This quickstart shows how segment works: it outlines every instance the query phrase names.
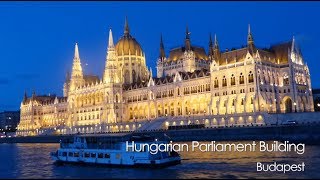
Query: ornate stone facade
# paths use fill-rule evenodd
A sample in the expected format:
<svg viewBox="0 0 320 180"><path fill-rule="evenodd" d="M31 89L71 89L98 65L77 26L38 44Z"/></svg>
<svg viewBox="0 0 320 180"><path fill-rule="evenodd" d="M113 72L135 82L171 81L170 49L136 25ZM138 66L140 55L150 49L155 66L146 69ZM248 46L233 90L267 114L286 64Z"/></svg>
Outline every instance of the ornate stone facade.
<svg viewBox="0 0 320 180"><path fill-rule="evenodd" d="M262 114L314 111L309 70L294 39L292 41L274 45L269 48L260 49L256 47L249 27L246 47L223 52L219 48L216 36L213 43L210 36L208 55L202 47L191 46L190 33L186 30L185 46L172 49L166 58L162 36L160 44L160 53L157 63L157 77L152 77L152 69L148 70L144 53L140 45L131 35L126 21L124 34L114 46L112 33L110 29L105 69L102 77L83 75L78 47L76 43L71 76L67 76L66 81L63 87L64 97L50 96L37 96L34 92L32 97L25 96L21 104L21 119L18 129L18 135L31 135L61 133L81 133L124 131L129 130L163 128L169 125L200 123L210 126L261 124L268 123Z"/></svg>

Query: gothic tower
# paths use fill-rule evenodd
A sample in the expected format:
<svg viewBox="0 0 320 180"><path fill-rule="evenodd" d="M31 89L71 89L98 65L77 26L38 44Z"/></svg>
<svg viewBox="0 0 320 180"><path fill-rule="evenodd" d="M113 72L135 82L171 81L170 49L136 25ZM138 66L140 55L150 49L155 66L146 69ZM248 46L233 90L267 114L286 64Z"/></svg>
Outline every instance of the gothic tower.
<svg viewBox="0 0 320 180"><path fill-rule="evenodd" d="M185 45L184 57L183 64L184 68L185 67L184 71L189 72L193 72L196 68L195 62L195 58L194 53L191 46L190 37L190 33L188 29L188 27L186 27Z"/></svg>
<svg viewBox="0 0 320 180"><path fill-rule="evenodd" d="M256 49L254 43L253 37L251 31L250 24L248 25L248 29L247 44L247 48L250 54L253 55L253 53L254 53Z"/></svg>
<svg viewBox="0 0 320 180"><path fill-rule="evenodd" d="M160 40L160 47L159 52L160 50L159 56L157 62L157 77L159 78L163 76L163 64L166 59L165 54L164 46L162 37L162 33L161 35Z"/></svg>
<svg viewBox="0 0 320 180"><path fill-rule="evenodd" d="M120 76L120 70L121 68L117 62L117 57L115 48L113 40L112 30L110 28L109 32L108 49L107 48L106 63L103 77L103 81L105 86L104 94L104 98L106 103L104 103L104 110L102 114L102 122L100 123L110 123L121 122L123 118L123 100L122 102L123 96L122 87L123 81L119 78ZM128 28L126 24L125 33L128 33L129 29Z"/></svg>
<svg viewBox="0 0 320 180"><path fill-rule="evenodd" d="M220 51L217 38L215 33L214 39L214 43L212 42L212 38L210 34L209 47L209 58L212 62L213 60L218 64L220 57Z"/></svg>
<svg viewBox="0 0 320 180"><path fill-rule="evenodd" d="M109 36L107 52L105 68L103 77L103 81L106 83L118 83L120 82L119 75L118 65L116 59L115 47L114 45L112 31L110 28L109 32Z"/></svg>
<svg viewBox="0 0 320 180"><path fill-rule="evenodd" d="M79 54L78 45L76 42L75 46L75 50L74 54L72 70L70 84L70 91L74 91L76 87L82 85L84 81L83 77L83 73L81 65L80 57Z"/></svg>

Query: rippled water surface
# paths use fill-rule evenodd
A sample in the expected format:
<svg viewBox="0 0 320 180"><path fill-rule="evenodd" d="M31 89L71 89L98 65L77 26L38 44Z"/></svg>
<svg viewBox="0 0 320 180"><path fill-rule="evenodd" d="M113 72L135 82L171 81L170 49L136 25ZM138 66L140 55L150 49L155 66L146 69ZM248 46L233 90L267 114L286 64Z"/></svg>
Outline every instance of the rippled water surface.
<svg viewBox="0 0 320 180"><path fill-rule="evenodd" d="M147 179L154 178L291 178L320 178L320 146L306 146L306 151L302 156L294 152L288 152L284 153L278 152L269 153L261 152L239 152L235 153L225 152L181 152L182 160L182 164L162 169L143 169L121 168L112 168L85 166L70 165L56 166L50 158L49 153L56 150L59 146L58 144L0 144L0 178L143 178ZM279 172L256 172L256 162L273 162L283 163L306 163L305 172L293 172L284 174Z"/></svg>

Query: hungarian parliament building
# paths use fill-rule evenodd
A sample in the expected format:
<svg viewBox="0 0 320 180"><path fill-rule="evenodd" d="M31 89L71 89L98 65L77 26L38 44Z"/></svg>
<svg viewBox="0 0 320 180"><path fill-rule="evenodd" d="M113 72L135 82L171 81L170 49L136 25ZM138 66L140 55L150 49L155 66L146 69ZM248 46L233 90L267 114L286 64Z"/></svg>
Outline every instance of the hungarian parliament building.
<svg viewBox="0 0 320 180"><path fill-rule="evenodd" d="M208 53L203 47L193 46L190 34L187 27L183 46L171 49L167 55L161 35L158 58L156 77L152 77L152 70L147 68L145 54L140 44L131 34L127 20L126 19L123 35L115 45L111 29L110 29L103 76L84 75L78 45L75 44L73 63L71 73L67 77L63 86L63 97L52 95L38 95L34 92L30 95L25 94L21 104L21 115L17 135L23 136L36 135L119 132L141 130L166 129L170 126L200 124L206 127L218 127L264 125L271 123L268 115L299 112L310 112L314 111L310 72L294 39L287 42L272 45L266 48L259 48L255 45L253 36L249 25L246 45L239 48L221 50L216 36L208 38Z"/></svg>

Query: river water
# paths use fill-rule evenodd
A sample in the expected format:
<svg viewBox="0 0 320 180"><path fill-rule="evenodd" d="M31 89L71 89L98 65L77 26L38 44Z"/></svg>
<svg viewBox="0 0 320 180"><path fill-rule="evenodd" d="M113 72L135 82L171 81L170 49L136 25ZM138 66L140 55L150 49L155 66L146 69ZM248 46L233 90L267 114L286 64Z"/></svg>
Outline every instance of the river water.
<svg viewBox="0 0 320 180"><path fill-rule="evenodd" d="M305 153L300 155L295 152L261 152L257 151L253 152L202 152L198 151L192 152L180 152L182 159L182 164L162 169L153 169L113 168L86 166L70 165L58 166L54 165L48 154L52 151L56 151L60 144L38 144L0 144L0 178L92 178L143 178L147 179L158 178L320 178L320 146L311 146L306 145ZM283 172L256 172L256 162L275 162L282 163L296 164L304 162L306 166L304 172L288 172L284 174Z"/></svg>

